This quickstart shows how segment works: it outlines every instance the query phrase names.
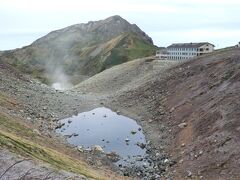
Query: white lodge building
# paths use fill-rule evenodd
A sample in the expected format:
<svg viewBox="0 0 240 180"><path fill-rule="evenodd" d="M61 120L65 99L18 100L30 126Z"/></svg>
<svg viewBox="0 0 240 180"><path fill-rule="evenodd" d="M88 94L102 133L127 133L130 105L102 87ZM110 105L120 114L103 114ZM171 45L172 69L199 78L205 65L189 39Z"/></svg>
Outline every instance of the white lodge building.
<svg viewBox="0 0 240 180"><path fill-rule="evenodd" d="M193 57L202 55L208 53L213 52L215 47L213 44L206 42L202 42L200 43L181 43L173 44L167 47L167 55L169 60L180 60L189 59Z"/></svg>

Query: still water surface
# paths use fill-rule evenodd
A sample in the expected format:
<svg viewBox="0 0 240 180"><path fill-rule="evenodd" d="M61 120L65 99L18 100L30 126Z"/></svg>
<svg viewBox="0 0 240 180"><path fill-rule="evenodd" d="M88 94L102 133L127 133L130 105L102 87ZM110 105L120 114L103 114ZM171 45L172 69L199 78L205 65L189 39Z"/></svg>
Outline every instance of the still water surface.
<svg viewBox="0 0 240 180"><path fill-rule="evenodd" d="M76 116L75 116L61 120L60 122L65 124L64 126L57 130L57 132L63 135L70 135L74 133L79 135L73 136L67 139L69 143L77 146L80 145L84 147L85 149L93 147L95 145L100 145L105 152L109 152L113 151L120 155L123 158L128 158L139 155L143 157L146 153L146 150L139 147L136 143L142 143L146 144L145 136L142 132L142 127L137 124L134 120L122 115L119 115L111 110L104 107L100 107L87 112L80 113Z"/></svg>

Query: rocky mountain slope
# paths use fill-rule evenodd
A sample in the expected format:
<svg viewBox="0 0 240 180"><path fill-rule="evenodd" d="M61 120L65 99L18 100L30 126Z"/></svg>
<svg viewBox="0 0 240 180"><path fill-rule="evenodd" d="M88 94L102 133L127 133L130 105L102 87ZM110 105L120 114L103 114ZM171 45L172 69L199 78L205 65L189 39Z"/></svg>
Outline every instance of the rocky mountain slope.
<svg viewBox="0 0 240 180"><path fill-rule="evenodd" d="M154 59L154 57L149 57L145 58L141 58L119 65L113 67L88 79L77 85L72 89L80 93L87 93L89 92L104 95L112 95L132 89L134 87L136 88L141 85L149 81L156 76L160 76L160 74L164 73L168 68L178 64L178 62L174 61L159 61Z"/></svg>
<svg viewBox="0 0 240 180"><path fill-rule="evenodd" d="M76 148L65 145L65 141L62 142L58 135L56 135L54 129L58 124L58 120L80 112L89 110L93 108L102 106L109 100L106 94L81 93L73 89L66 92L57 91L49 87L34 80L29 76L24 75L21 71L7 64L0 59L0 113L0 151L5 155L0 157L0 162L8 162L0 165L0 174L3 174L6 169L13 164L21 160L25 160L21 163L21 168L12 168L3 176L10 179L14 177L26 176L30 178L35 176L40 177L44 177L51 173L50 177L56 178L75 177L76 179L84 177L92 177L95 179L122 179L118 175L106 170L105 164L114 168L109 160L102 154L95 154L95 152L78 152ZM152 71L146 66L147 71L140 67L151 63L146 59L135 60L139 66L138 70L142 72L142 76ZM134 169L122 168L121 173L137 176L138 169ZM148 174L152 169L147 166L141 172L140 176L154 176L155 174ZM162 68L167 70L171 63L164 63L159 67L158 72ZM126 75L123 86L129 79ZM108 70L112 74L115 70ZM159 173L158 169L155 169L155 173ZM10 157L14 160L9 161L8 157ZM131 68L126 71L132 72ZM72 158L76 159L73 164ZM134 65L132 70L135 71ZM34 170L31 170L31 165ZM124 74L117 74L121 76Z"/></svg>
<svg viewBox="0 0 240 180"><path fill-rule="evenodd" d="M91 76L115 65L141 57L149 56L154 54L156 48L153 44L152 39L147 35L135 24L131 24L119 16L113 16L103 20L97 21L95 22L91 21L86 24L77 24L55 31L51 32L45 36L37 40L30 45L22 48L10 51L6 51L1 54L0 55L3 60L19 68L21 71L29 73L45 82L54 80L55 73L60 71L70 77L74 84L89 76Z"/></svg>
<svg viewBox="0 0 240 180"><path fill-rule="evenodd" d="M239 169L240 149L239 132L240 126L239 122L240 112L240 48L230 48L199 57L193 60L180 63L176 62L156 60L152 57L138 59L115 66L93 76L67 91L57 91L32 79L32 77L24 74L18 69L6 63L6 52L4 52L4 58L0 58L0 151L2 155L0 161L0 176L10 179L14 177L34 177L71 178L75 177L79 179L89 178L98 179L125 179L122 174L134 176L138 178L155 179L216 179L232 180L240 178ZM146 148L151 157L150 164L136 169L121 168L120 175L115 174L108 168L113 168L111 163L105 159L104 155L80 151L68 145L55 133L54 129L58 124L57 120L100 106L105 106L134 119L140 124L148 142ZM15 162L21 163L22 167L11 168L5 172ZM109 41L118 42L118 38ZM32 172L30 167L35 168Z"/></svg>
<svg viewBox="0 0 240 180"><path fill-rule="evenodd" d="M169 159L166 163L168 171L165 172L165 177L172 177L177 180L190 178L201 179L240 179L239 169L240 141L239 142L240 92L240 48L232 48L209 54L178 65L170 66L164 70L159 69L156 61L144 59L135 61L120 65L99 74L78 85L75 89L80 92L85 90L89 92L93 91L98 96L107 92L107 96L105 106L120 110L123 113L137 120L144 128L145 133L150 142L151 152L158 163L158 154L166 154ZM127 73L131 74L130 82L134 82L129 86L123 79L127 77ZM126 73L124 67L128 67L130 71ZM142 75L138 76L138 70L142 71ZM151 71L147 70L150 66L154 69ZM114 74L123 74L115 78ZM165 170L163 164L158 165Z"/></svg>
<svg viewBox="0 0 240 180"><path fill-rule="evenodd" d="M57 91L32 79L32 77L24 74L15 68L1 61L0 58L0 155L0 180L17 179L123 179L115 173L109 170L109 160L94 152L90 153L86 152L81 152L66 143L64 139L55 133L55 128L59 119L70 116L79 111L87 110L90 108L99 106L97 98L88 96L78 96L63 92Z"/></svg>

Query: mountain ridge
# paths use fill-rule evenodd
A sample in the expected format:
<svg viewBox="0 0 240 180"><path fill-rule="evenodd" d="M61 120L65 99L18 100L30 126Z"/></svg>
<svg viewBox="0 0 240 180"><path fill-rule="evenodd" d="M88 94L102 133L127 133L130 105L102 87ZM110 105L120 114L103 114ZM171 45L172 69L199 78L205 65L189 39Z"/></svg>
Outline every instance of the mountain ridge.
<svg viewBox="0 0 240 180"><path fill-rule="evenodd" d="M97 32L106 33L108 36L111 36L111 34L109 35L109 29L117 28L113 30L118 32L116 33L119 35L125 32L129 32L129 30L136 33L136 34L143 35L146 40L150 43L153 44L153 43L152 39L135 24L131 24L127 21L118 15L114 15L116 16L112 16L103 20L95 21L89 21L88 23L84 23L76 24L63 28L58 30L52 31L45 36L36 40L31 44L36 44L40 43L45 40L49 40L44 38L54 38L54 35L60 35L57 33L65 33L77 31L80 32L82 31L86 33L93 32ZM49 37L49 35L53 35L53 37ZM108 38L105 40L109 40L112 38ZM112 35L115 37L116 35L117 34Z"/></svg>
<svg viewBox="0 0 240 180"><path fill-rule="evenodd" d="M4 51L0 56L5 61L17 67L24 72L30 74L44 82L50 84L56 81L53 77L56 71L60 71L68 76L74 85L81 81L82 81L81 76L92 76L112 66L138 58L143 57L150 56L155 53L156 48L153 44L152 39L135 24L131 24L127 21L119 16L113 16L103 20L95 21L91 21L87 23L77 24L51 32L35 41L30 45L19 49L8 51Z"/></svg>

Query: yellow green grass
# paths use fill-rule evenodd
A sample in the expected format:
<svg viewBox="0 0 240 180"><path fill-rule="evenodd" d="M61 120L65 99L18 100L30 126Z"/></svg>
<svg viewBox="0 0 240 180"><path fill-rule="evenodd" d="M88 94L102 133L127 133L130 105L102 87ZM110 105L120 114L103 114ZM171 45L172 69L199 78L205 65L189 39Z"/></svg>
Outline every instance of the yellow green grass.
<svg viewBox="0 0 240 180"><path fill-rule="evenodd" d="M84 162L80 160L73 158L67 155L47 146L43 146L41 142L49 143L47 139L46 142L44 138L36 134L28 127L18 122L4 114L0 113L0 147L2 148L4 147L8 149L13 152L29 158L49 164L57 170L64 170L75 173L83 175L91 179L113 179L107 177L105 172L98 170L98 171L93 169Z"/></svg>

